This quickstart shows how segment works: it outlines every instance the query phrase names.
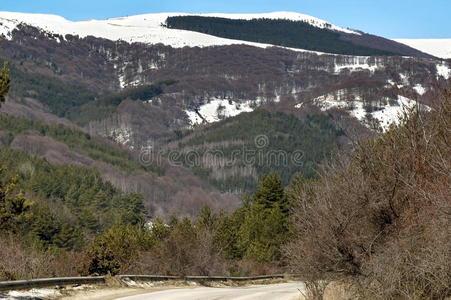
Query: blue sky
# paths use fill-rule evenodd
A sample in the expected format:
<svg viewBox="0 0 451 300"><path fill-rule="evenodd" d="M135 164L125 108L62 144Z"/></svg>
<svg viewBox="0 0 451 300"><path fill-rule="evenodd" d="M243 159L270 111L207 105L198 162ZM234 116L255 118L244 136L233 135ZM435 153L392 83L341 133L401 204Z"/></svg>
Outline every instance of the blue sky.
<svg viewBox="0 0 451 300"><path fill-rule="evenodd" d="M97 19L155 12L220 12L237 13L281 11L294 11L308 14L321 18L338 25L357 29L390 38L451 38L451 0L307 0L224 0L220 1L210 0L114 0L0 0L0 10L9 11L57 14L71 20Z"/></svg>

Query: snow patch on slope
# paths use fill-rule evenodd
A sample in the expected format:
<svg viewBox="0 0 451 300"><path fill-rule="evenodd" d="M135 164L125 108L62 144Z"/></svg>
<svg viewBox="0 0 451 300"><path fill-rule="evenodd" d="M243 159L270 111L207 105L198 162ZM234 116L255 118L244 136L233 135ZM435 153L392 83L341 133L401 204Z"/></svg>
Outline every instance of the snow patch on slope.
<svg viewBox="0 0 451 300"><path fill-rule="evenodd" d="M353 100L347 100L345 95L350 95L344 90L340 90L333 94L328 94L315 98L312 102L319 107L323 112L333 108L337 108L347 110L349 114L357 119L370 129L375 124L371 121L375 120L383 132L384 131L388 130L391 124L399 124L401 118L405 112L415 107L419 107L421 109L429 110L430 108L424 105L419 104L415 101L399 95L396 99L385 99L379 104L368 109L365 105L360 96L356 95L353 96ZM298 108L302 107L302 103L295 106Z"/></svg>
<svg viewBox="0 0 451 300"><path fill-rule="evenodd" d="M440 76L446 79L449 79L451 75L451 67L444 63L440 64L438 64L436 65L437 71L438 76Z"/></svg>
<svg viewBox="0 0 451 300"><path fill-rule="evenodd" d="M15 20L11 20L7 18L2 18L0 13L0 36L4 36L6 39L10 40L11 38L11 32L15 29L18 24L19 23Z"/></svg>
<svg viewBox="0 0 451 300"><path fill-rule="evenodd" d="M451 58L451 39L394 39L394 41L405 44L406 45L437 57L444 58L446 59Z"/></svg>
<svg viewBox="0 0 451 300"><path fill-rule="evenodd" d="M219 121L226 118L235 116L243 112L249 112L253 111L255 106L258 105L259 100L251 100L245 101L241 103L234 102L226 99L212 98L209 102L200 106L197 111L189 110L185 110L192 125L196 125L201 124L205 122L210 123Z"/></svg>
<svg viewBox="0 0 451 300"><path fill-rule="evenodd" d="M378 60L368 56L364 57L353 56L355 57L349 56L344 63L336 63L335 66L334 73L339 73L343 70L347 69L352 72L357 71L364 70L368 70L373 73L374 72L378 69L383 67L385 65L379 61Z"/></svg>
<svg viewBox="0 0 451 300"><path fill-rule="evenodd" d="M264 48L273 46L274 45L221 38L209 35L191 31L165 28L163 25L168 17L173 16L196 15L204 16L223 17L233 19L254 19L259 18L286 19L298 21L305 21L315 26L350 33L359 34L359 33L336 26L322 20L306 15L288 12L280 12L257 14L198 14L176 13L165 13L147 14L103 20L93 20L73 22L56 15L33 14L6 12L0 12L0 33L7 38L11 38L11 32L21 23L36 27L47 32L64 36L67 34L76 35L82 37L92 36L117 41L122 40L130 43L137 42L149 44L156 44L160 43L177 48L188 46L191 47L202 47L226 45L241 44Z"/></svg>
<svg viewBox="0 0 451 300"><path fill-rule="evenodd" d="M112 129L109 135L114 141L120 144L129 146L132 150L133 148L132 144L131 146L132 140L132 129L125 126L120 126L120 127Z"/></svg>
<svg viewBox="0 0 451 300"><path fill-rule="evenodd" d="M51 289L31 289L29 290L23 290L11 291L7 293L7 299L50 299L50 298L54 299L59 296L63 296L62 295L59 290Z"/></svg>
<svg viewBox="0 0 451 300"><path fill-rule="evenodd" d="M388 85L385 86L388 88L392 86L396 86L399 89L405 86L402 84L398 84L394 81L392 79L388 79L390 80L387 80Z"/></svg>
<svg viewBox="0 0 451 300"><path fill-rule="evenodd" d="M371 113L370 112L371 117L379 121L380 126L382 127L383 131L387 130L391 124L399 124L400 121L404 113L405 112L413 108L420 106L421 109L429 110L429 107L419 104L415 101L411 99L398 95L398 98L394 100L394 103L389 103L392 101L388 101L386 105L379 108L382 108Z"/></svg>
<svg viewBox="0 0 451 300"><path fill-rule="evenodd" d="M416 84L413 88L419 95L423 95L426 91L426 88L424 87L420 84Z"/></svg>

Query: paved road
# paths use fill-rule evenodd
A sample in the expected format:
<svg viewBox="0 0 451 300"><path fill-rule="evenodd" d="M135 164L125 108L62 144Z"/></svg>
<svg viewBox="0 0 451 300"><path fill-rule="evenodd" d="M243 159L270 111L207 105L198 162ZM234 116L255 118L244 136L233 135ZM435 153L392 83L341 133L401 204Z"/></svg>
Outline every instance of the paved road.
<svg viewBox="0 0 451 300"><path fill-rule="evenodd" d="M120 298L116 300L177 300L181 299L186 300L240 300L250 300L254 299L263 300L294 300L300 299L301 294L298 289L303 290L303 283L281 283L283 284L264 285L241 287L211 288L207 287L197 288L190 288L167 290Z"/></svg>

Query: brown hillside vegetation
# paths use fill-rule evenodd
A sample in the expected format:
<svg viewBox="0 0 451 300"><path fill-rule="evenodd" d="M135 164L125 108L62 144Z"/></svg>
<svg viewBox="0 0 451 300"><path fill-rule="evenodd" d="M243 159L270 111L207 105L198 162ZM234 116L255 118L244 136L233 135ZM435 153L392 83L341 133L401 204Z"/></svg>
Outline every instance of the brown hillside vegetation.
<svg viewBox="0 0 451 300"><path fill-rule="evenodd" d="M322 286L331 281L343 282L352 287L353 299L443 299L450 295L451 273L450 249L451 159L451 91L446 91L440 106L427 113L413 112L400 126L394 127L387 133L378 138L359 145L350 158L334 165L324 172L320 180L312 185L299 185L295 194L297 204L294 210L296 236L286 250L295 271L305 275L310 283L313 299L321 299Z"/></svg>

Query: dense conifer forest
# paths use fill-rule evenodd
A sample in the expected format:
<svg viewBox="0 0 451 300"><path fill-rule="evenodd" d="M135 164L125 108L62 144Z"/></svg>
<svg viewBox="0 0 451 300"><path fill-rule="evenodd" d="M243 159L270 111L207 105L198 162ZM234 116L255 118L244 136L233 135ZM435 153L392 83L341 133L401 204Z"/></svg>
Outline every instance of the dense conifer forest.
<svg viewBox="0 0 451 300"><path fill-rule="evenodd" d="M298 172L307 178L315 177L317 168L320 163L331 156L340 146L340 139L345 133L335 127L330 117L325 115L309 115L305 120L280 112L273 112L261 109L252 112L242 114L211 125L202 130L202 134L196 133L183 137L178 143L177 148L171 150L171 154L186 166L191 168L199 175L209 181L223 191L254 192L257 186L258 179L267 173L275 172L281 176L284 185L288 185L293 176ZM257 160L249 166L246 162L246 153L253 153ZM195 149L197 156L192 156L191 149ZM209 161L209 153L212 153ZM219 173L226 175L215 175Z"/></svg>
<svg viewBox="0 0 451 300"><path fill-rule="evenodd" d="M171 80L168 80L160 82L154 84L128 88L122 91L100 95L93 101L88 102L81 105L72 107L72 109L66 112L68 118L78 124L85 125L90 121L95 120L100 120L106 118L116 111L117 107L125 100L148 101L154 97L160 95L164 92L164 87L174 84L177 81Z"/></svg>
<svg viewBox="0 0 451 300"><path fill-rule="evenodd" d="M394 55L394 53L358 45L340 38L340 34L331 30L316 27L306 22L276 19L264 19L238 20L214 17L190 16L176 16L167 18L166 25L168 28L188 30L199 32L220 37L232 39L263 43L329 53L366 56L375 55Z"/></svg>

